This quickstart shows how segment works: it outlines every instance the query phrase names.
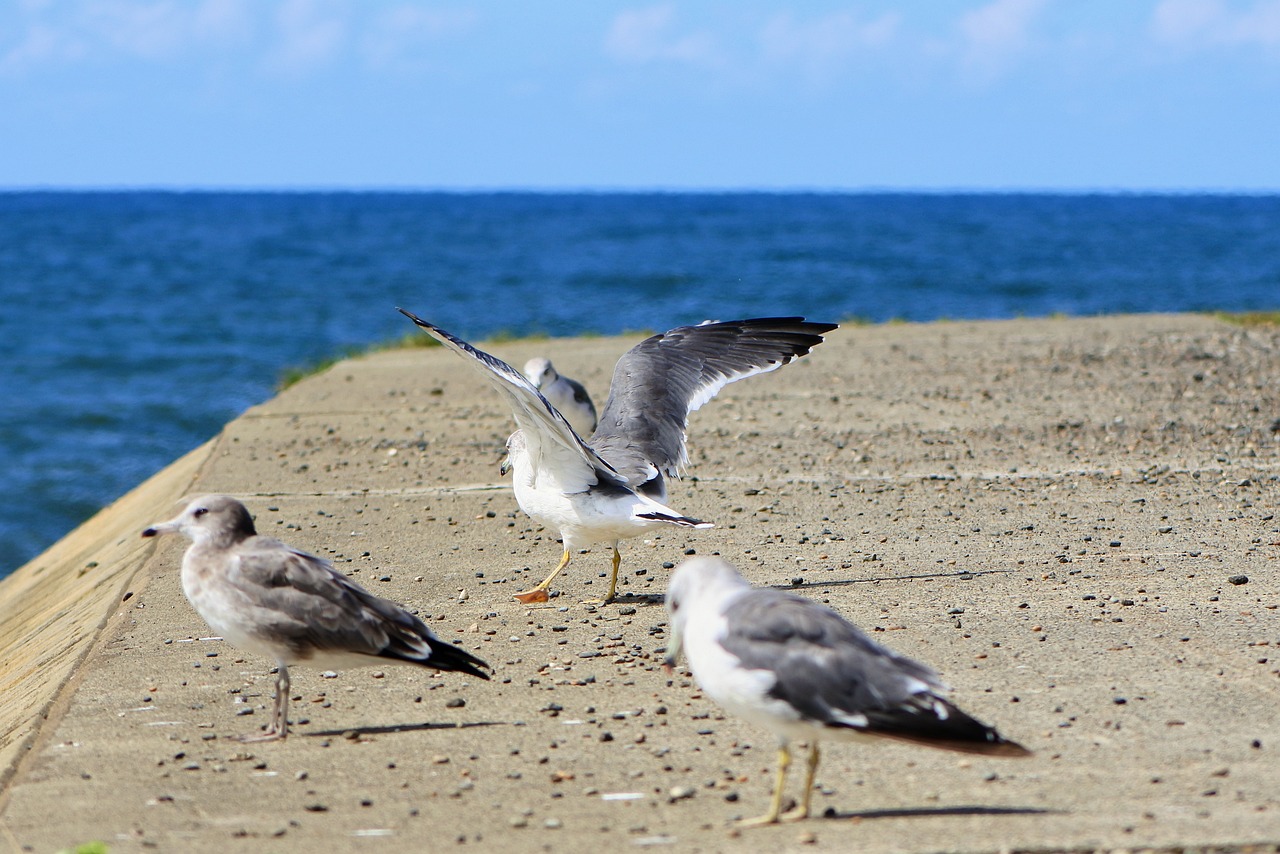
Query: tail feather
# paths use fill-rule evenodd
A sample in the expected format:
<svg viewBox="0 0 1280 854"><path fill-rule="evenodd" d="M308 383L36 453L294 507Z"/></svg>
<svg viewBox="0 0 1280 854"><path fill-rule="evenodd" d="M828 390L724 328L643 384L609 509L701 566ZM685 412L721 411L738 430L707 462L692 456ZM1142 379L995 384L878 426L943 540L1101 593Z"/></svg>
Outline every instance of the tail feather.
<svg viewBox="0 0 1280 854"><path fill-rule="evenodd" d="M694 518L656 511L636 513L636 518L665 522L685 527L704 528L714 527L714 523L702 521Z"/></svg>
<svg viewBox="0 0 1280 854"><path fill-rule="evenodd" d="M443 671L462 672L486 680L491 678L479 668L492 670L492 666L460 647L443 641L431 634L411 639L396 637L378 654L384 657L419 664Z"/></svg>
<svg viewBox="0 0 1280 854"><path fill-rule="evenodd" d="M866 725L855 728L870 734L937 748L967 753L994 756L1017 757L1031 755L1031 751L1017 743L1005 738L994 728L968 715L948 701L933 695L925 695L914 702L895 709L866 713Z"/></svg>

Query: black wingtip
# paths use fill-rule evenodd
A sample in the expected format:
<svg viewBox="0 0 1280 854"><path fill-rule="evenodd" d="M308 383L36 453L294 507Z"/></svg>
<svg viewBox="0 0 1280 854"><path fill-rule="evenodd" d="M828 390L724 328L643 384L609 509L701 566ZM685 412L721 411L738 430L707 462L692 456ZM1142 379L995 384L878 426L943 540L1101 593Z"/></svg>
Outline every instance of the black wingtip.
<svg viewBox="0 0 1280 854"><path fill-rule="evenodd" d="M422 328L433 328L431 324L423 320L411 312L397 305L396 310L408 318Z"/></svg>
<svg viewBox="0 0 1280 854"><path fill-rule="evenodd" d="M492 671L492 666L459 646L434 639L431 649L431 655L424 663L431 667L441 670L460 672L488 681L491 677L479 668L483 668Z"/></svg>

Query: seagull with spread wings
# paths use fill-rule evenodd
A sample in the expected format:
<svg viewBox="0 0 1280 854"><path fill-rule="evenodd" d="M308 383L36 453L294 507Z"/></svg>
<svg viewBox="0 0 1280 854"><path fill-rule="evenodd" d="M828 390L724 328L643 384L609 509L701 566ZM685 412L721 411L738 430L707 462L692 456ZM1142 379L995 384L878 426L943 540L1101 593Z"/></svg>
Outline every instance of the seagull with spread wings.
<svg viewBox="0 0 1280 854"><path fill-rule="evenodd" d="M677 476L688 462L686 434L688 415L712 399L726 384L778 368L807 353L838 325L807 321L799 317L762 318L684 326L648 338L624 354L615 367L610 392L595 432L584 440L525 376L503 361L401 308L400 312L471 364L507 400L519 428L508 438L504 471L512 470L517 503L532 518L560 533L564 552L555 570L541 583L515 597L525 603L547 602L549 585L568 564L574 551L602 542L612 545L612 574L605 603L614 599L621 559L617 542L660 526L711 527L710 523L687 517L666 505L666 478Z"/></svg>

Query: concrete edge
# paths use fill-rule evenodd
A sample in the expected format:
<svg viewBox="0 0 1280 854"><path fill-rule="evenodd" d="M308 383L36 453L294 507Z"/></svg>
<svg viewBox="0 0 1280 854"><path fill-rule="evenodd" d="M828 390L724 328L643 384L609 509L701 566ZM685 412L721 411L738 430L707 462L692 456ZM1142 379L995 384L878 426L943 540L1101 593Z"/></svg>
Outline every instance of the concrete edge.
<svg viewBox="0 0 1280 854"><path fill-rule="evenodd" d="M7 797L8 787L43 732L50 731L60 716L59 710L78 682L82 668L123 597L147 582L147 564L156 547L138 535L142 529L168 513L191 488L218 441L217 437L191 451L110 504L45 551L0 582L0 695L5 701L0 707L0 811Z"/></svg>

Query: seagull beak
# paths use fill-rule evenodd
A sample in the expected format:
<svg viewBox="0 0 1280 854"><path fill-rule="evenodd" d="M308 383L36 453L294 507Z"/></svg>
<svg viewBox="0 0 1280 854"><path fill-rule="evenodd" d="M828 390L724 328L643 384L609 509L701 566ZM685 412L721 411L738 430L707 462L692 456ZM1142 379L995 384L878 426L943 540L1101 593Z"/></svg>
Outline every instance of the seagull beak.
<svg viewBox="0 0 1280 854"><path fill-rule="evenodd" d="M675 666L678 660L682 646L680 635L673 630L662 665L666 673L669 675L673 674Z"/></svg>
<svg viewBox="0 0 1280 854"><path fill-rule="evenodd" d="M176 520L156 524L145 529L142 533L142 537L147 538L154 537L158 535L178 532L179 530Z"/></svg>
<svg viewBox="0 0 1280 854"><path fill-rule="evenodd" d="M511 471L511 462L509 454L508 456L504 458L500 465L500 475L505 476Z"/></svg>

